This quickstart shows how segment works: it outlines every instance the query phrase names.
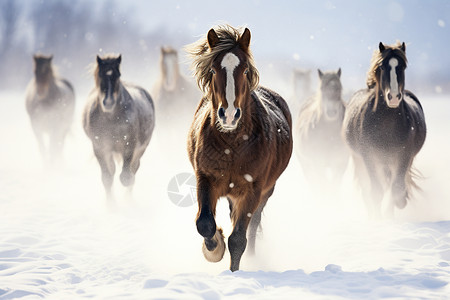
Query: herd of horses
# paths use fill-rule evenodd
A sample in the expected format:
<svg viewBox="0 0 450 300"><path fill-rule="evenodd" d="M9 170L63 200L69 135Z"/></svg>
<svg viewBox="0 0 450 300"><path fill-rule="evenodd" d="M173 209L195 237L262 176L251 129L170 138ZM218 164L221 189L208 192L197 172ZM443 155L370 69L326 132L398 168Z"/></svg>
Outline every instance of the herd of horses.
<svg viewBox="0 0 450 300"><path fill-rule="evenodd" d="M215 217L218 198L228 198L233 229L228 241L232 271L238 270L241 258L248 244L248 252L255 252L255 239L262 212L269 198L274 192L276 181L288 166L295 142L297 155L310 186L318 190L329 184L338 186L351 156L354 162L356 180L359 184L370 214L376 217L382 214L381 204L384 197L388 197L387 214L393 214L395 208L404 208L415 184L412 162L424 143L426 132L424 115L420 102L412 92L405 90L406 48L404 43L390 46L380 43L373 55L367 79L367 87L356 92L347 103L342 99L341 70L324 72L318 70L320 83L317 93L304 101L293 124L290 108L285 100L275 92L259 85L259 75L250 48L251 34L249 30L223 25L210 29L206 36L184 48L192 59L193 72L203 96L198 97L179 72L176 50L168 48L161 48L161 83L154 89L156 103L145 89L122 81L120 70L121 56L109 55L97 58L94 74L95 86L90 93L83 114L83 126L86 134L92 142L93 150L101 169L102 179L106 194L110 198L116 165L122 163L120 181L125 186L132 186L143 155L151 139L155 124L155 115L162 119L182 102L199 103L190 118L191 125L187 135L187 153L196 175L198 208L196 223L198 233L204 238L203 253L207 261L216 262L222 260L226 248L222 229L216 225ZM35 55L35 76L27 88L26 105L40 150L47 161L59 156L74 113L74 90L69 82L56 76L52 71L51 56ZM43 141L43 135L48 135L48 147Z"/></svg>

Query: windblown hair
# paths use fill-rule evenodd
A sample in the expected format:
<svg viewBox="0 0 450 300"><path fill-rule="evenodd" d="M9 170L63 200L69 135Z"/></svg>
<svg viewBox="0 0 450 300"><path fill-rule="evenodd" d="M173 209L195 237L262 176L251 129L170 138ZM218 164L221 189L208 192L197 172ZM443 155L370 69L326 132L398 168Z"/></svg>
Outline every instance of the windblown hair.
<svg viewBox="0 0 450 300"><path fill-rule="evenodd" d="M212 74L210 71L212 64L219 54L230 51L235 47L238 46L238 41L241 36L243 29L241 28L235 28L229 25L221 25L214 28L214 29L219 38L219 41L213 49L210 48L206 37L200 39L192 44L188 45L184 48L193 61L192 64L192 69L196 78L199 87L210 99L210 86L212 79ZM247 75L250 91L252 91L256 89L259 83L259 75L254 62L253 56L248 49L247 55L249 71Z"/></svg>
<svg viewBox="0 0 450 300"><path fill-rule="evenodd" d="M400 59L404 62L405 66L407 65L407 60L405 51L402 50L402 44L398 41L393 45L384 45L385 49L382 53L378 48L374 52L371 61L371 65L367 74L367 79L366 83L368 88L371 89L375 88L378 83L379 85L380 73L380 69L383 63L387 58L396 57ZM375 101L373 110L374 112L377 108L380 93L377 90L375 96Z"/></svg>
<svg viewBox="0 0 450 300"><path fill-rule="evenodd" d="M401 48L402 44L398 41L393 45L385 45L385 50L381 53L379 49L376 49L373 54L371 61L371 65L368 72L367 76L367 80L366 82L369 89L375 87L378 81L379 72L378 72L383 62L387 57L391 57L395 56L404 61L405 65L407 64L406 54Z"/></svg>

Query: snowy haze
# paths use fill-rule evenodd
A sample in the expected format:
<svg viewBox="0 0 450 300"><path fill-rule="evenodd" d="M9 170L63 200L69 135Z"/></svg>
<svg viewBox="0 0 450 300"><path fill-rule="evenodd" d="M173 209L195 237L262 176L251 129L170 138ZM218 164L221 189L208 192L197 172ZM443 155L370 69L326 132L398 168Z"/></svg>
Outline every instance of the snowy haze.
<svg viewBox="0 0 450 300"><path fill-rule="evenodd" d="M45 8L49 1L37 2L17 1L22 9L11 48L22 44L23 56L16 50L13 62L23 62L23 68L1 69L3 82L0 94L0 213L0 299L84 299L222 299L377 299L381 298L412 299L448 299L450 294L450 192L447 186L450 167L449 117L450 71L449 43L450 9L448 1L319 1L312 3L305 1L160 1L96 2L95 11L96 20L109 20L121 31L120 40L114 40L115 33L89 27L80 33L86 43L68 48L63 39L56 39L56 44L40 43L44 35L32 35L33 24L26 14L39 4ZM95 55L110 52L122 53L122 78L138 83L150 90L158 73L159 46L170 44L178 48L199 38L212 26L223 22L248 26L252 33L252 50L264 85L277 91L288 100L293 89L290 76L293 67L331 69L342 68L343 88L350 91L363 87L372 52L379 42L392 43L397 40L406 41L409 65L406 71L406 87L417 94L424 108L428 129L427 141L414 163L424 176L419 182L422 189L404 210L396 212L395 220L369 221L363 202L353 184L351 165L346 173L339 193L327 199L318 198L311 194L294 154L264 212L255 257L244 255L239 273L228 272L230 258L228 252L221 262L214 264L206 262L201 252L202 239L195 229L196 206L180 207L173 204L167 195L167 186L172 177L180 173L193 173L186 152L186 131L175 134L176 142L168 144L161 128L156 127L154 136L141 162L132 196L115 181L116 206L107 205L98 164L93 154L91 144L81 128L81 113L93 80L86 67L95 61ZM24 105L24 85L32 77L31 54L37 51L52 52L60 74L75 83L77 107L72 129L66 141L63 163L51 170L44 168ZM217 222L227 237L231 231L226 200L218 205ZM67 20L67 12L61 17L50 11L53 20ZM73 4L73 11L81 11L84 1ZM186 62L181 70L188 75ZM109 38L97 36L101 32Z"/></svg>

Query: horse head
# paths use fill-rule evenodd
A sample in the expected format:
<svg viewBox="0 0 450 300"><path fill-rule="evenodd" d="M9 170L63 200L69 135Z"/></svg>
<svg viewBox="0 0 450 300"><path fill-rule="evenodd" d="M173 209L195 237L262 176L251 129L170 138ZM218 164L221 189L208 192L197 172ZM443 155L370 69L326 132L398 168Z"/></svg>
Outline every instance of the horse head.
<svg viewBox="0 0 450 300"><path fill-rule="evenodd" d="M210 69L211 77L210 92L216 120L221 130L227 132L232 131L236 129L241 118L246 101L250 98L250 91L249 71L250 73L249 59L250 31L246 28L243 33L238 39L236 44L231 50L220 52L213 61ZM208 32L207 39L209 48L213 51L217 48L221 48L221 40L213 28Z"/></svg>
<svg viewBox="0 0 450 300"><path fill-rule="evenodd" d="M319 68L318 73L320 81L320 91L322 103L321 103L326 117L329 119L336 119L339 115L341 111L342 106L341 99L342 91L342 87L340 79L341 75L341 68L339 68L337 72L330 71L326 72L322 72Z"/></svg>
<svg viewBox="0 0 450 300"><path fill-rule="evenodd" d="M34 69L35 79L37 83L37 92L39 96L45 96L48 91L50 81L53 77L53 73L52 64L53 55L47 56L39 54L33 55L34 63Z"/></svg>
<svg viewBox="0 0 450 300"><path fill-rule="evenodd" d="M120 85L120 72L119 68L121 61L121 55L115 57L113 56L109 56L105 58L101 58L97 55L97 67L95 76L96 78L96 84L99 89L100 93L101 107L104 112L110 112L114 110L117 101L119 97Z"/></svg>
<svg viewBox="0 0 450 300"><path fill-rule="evenodd" d="M398 107L403 99L405 80L405 70L407 66L407 62L405 52L405 43L399 44L395 46L385 46L381 41L379 44L379 49L381 57L376 74L379 90L385 100L388 107L393 108Z"/></svg>

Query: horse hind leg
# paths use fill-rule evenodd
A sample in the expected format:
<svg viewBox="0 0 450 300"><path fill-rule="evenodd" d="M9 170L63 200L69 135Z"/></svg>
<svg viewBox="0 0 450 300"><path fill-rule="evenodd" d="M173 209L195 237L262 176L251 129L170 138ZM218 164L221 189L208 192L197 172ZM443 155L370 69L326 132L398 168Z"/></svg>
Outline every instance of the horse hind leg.
<svg viewBox="0 0 450 300"><path fill-rule="evenodd" d="M262 212L267 202L269 197L273 194L274 188L273 186L263 197L262 201L263 200L256 210L251 216L250 225L249 223L248 244L248 250L247 250L250 255L254 255L255 253L255 248L257 232L260 225Z"/></svg>
<svg viewBox="0 0 450 300"><path fill-rule="evenodd" d="M402 209L406 206L408 198L409 198L407 186L409 184L412 182L411 173L410 169L413 161L407 158L399 160L399 164L393 179L391 187L391 199L390 199L397 208Z"/></svg>

